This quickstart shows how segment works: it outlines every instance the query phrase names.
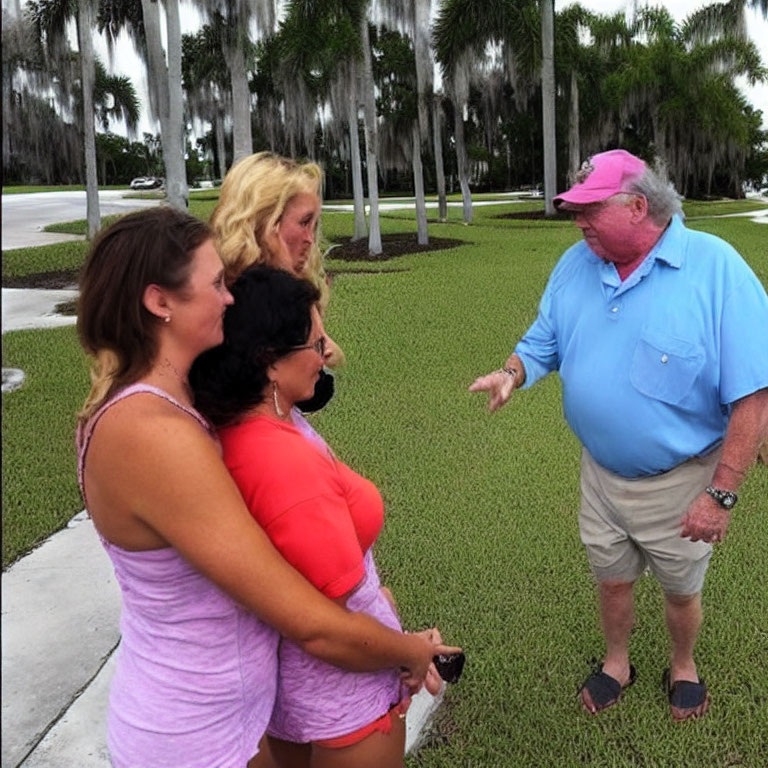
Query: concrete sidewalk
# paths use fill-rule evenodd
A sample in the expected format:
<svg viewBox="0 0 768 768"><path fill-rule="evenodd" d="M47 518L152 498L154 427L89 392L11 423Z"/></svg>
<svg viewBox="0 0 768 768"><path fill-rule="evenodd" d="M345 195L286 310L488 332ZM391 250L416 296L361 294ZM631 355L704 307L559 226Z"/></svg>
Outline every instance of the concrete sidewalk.
<svg viewBox="0 0 768 768"><path fill-rule="evenodd" d="M111 564L99 541L91 522L82 512L63 529L2 574L2 768L28 767L71 768L75 766L109 766L104 740L108 670L99 674L119 640L120 595ZM85 756L90 752L103 755L101 762L86 763Z"/></svg>
<svg viewBox="0 0 768 768"><path fill-rule="evenodd" d="M119 642L120 592L109 560L85 511L81 513L59 532L2 574L2 747L0 765L4 768L110 768L106 739L106 716L109 686L114 668L114 651ZM406 719L406 752L417 748L427 725L443 698L433 697L424 691L414 698Z"/></svg>

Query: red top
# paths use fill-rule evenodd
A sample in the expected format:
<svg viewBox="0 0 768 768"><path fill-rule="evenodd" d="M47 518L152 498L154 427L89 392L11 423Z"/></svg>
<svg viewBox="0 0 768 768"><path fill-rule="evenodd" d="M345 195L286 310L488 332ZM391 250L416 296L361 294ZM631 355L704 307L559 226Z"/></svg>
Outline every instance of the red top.
<svg viewBox="0 0 768 768"><path fill-rule="evenodd" d="M220 431L224 461L235 480L251 513L283 556L317 588L330 598L337 598L351 591L365 576L363 557L378 536L383 523L383 503L375 485L309 441L291 424L266 416L256 416Z"/></svg>

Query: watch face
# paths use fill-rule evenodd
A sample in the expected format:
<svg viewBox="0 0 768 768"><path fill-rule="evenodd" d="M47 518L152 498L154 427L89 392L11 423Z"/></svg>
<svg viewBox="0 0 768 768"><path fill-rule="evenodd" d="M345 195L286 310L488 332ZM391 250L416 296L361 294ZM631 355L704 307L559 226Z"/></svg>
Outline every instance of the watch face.
<svg viewBox="0 0 768 768"><path fill-rule="evenodd" d="M709 486L705 491L724 509L729 510L733 508L737 501L737 496L734 492L725 490L717 489Z"/></svg>

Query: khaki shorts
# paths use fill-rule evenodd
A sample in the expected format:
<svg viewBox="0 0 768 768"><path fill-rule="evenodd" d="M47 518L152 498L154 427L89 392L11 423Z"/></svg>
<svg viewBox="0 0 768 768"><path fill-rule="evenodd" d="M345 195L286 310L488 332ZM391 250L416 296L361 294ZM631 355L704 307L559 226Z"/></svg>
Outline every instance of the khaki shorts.
<svg viewBox="0 0 768 768"><path fill-rule="evenodd" d="M691 502L710 483L721 452L717 450L702 458L693 458L666 473L654 476L630 479L619 476L598 465L587 452L583 449L581 468L581 507L579 521L581 539L586 548L591 570L598 581L634 582L648 566L661 584L665 594L692 595L701 591L712 550L712 545L702 541L693 542L680 536L682 518Z"/></svg>

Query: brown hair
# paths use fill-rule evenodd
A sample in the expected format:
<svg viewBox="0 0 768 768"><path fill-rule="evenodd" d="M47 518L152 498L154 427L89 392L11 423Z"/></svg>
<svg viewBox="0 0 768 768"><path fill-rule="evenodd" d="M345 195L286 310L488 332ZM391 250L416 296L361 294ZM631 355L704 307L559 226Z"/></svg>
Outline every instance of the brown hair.
<svg viewBox="0 0 768 768"><path fill-rule="evenodd" d="M152 283L172 291L182 290L188 279L193 252L212 236L208 226L197 218L167 206L159 206L122 217L99 235L92 247L81 273L77 328L81 344L87 353L94 357L91 369L92 388L78 417L83 423L118 390L134 382L150 369L156 354L156 324L162 321L147 310L143 303L144 289Z"/></svg>

